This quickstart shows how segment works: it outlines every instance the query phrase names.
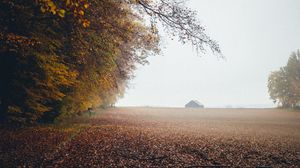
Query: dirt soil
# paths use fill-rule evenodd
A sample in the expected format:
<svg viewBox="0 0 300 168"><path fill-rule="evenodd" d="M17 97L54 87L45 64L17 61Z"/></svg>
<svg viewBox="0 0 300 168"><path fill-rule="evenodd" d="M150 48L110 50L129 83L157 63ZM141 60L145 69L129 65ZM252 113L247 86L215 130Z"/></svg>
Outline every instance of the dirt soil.
<svg viewBox="0 0 300 168"><path fill-rule="evenodd" d="M85 116L74 119L68 124L60 126L42 126L25 128L16 130L0 128L0 167L120 167L241 167L273 167L300 168L300 112L275 109L196 109L174 108L114 108L107 110L97 110L95 115L91 117Z"/></svg>

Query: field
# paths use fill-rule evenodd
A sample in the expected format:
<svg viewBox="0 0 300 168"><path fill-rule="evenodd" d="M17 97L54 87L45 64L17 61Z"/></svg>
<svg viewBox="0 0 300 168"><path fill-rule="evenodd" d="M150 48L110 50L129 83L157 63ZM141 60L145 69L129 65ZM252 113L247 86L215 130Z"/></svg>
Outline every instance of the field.
<svg viewBox="0 0 300 168"><path fill-rule="evenodd" d="M16 130L0 128L0 167L120 167L241 167L300 167L300 112L276 109L195 109L173 108L152 108L114 108L106 110L97 110L91 117L85 116L78 117L67 123L56 125L30 127Z"/></svg>

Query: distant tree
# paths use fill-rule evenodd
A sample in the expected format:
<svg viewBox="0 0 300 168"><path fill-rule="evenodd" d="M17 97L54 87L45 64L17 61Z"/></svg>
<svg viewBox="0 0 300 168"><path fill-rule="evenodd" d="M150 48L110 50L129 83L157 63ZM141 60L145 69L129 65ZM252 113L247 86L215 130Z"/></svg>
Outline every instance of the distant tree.
<svg viewBox="0 0 300 168"><path fill-rule="evenodd" d="M274 102L278 102L281 107L286 108L290 108L296 107L297 103L299 103L300 101L300 54L299 49L297 52L293 52L290 57L286 66L282 67L281 67L279 71L275 71L270 74L268 81L268 86L270 97L270 98L274 100Z"/></svg>
<svg viewBox="0 0 300 168"><path fill-rule="evenodd" d="M300 100L300 52L298 49L297 51L292 53L290 57L286 66L286 68L288 79L290 82L291 87L293 91L293 98L294 102L292 103L298 103Z"/></svg>

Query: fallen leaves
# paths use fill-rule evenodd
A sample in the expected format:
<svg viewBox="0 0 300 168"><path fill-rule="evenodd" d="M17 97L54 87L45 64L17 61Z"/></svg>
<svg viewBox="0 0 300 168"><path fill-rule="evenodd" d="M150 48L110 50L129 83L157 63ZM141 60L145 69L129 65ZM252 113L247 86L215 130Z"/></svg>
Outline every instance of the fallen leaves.
<svg viewBox="0 0 300 168"><path fill-rule="evenodd" d="M15 131L1 130L0 146L0 167L14 167L18 166L37 167L214 167L269 167L298 167L300 163L299 142L295 141L294 136L288 136L282 135L274 136L271 134L258 135L243 134L239 131L230 133L224 129L225 134L219 132L218 122L214 122L215 132L211 132L209 128L214 126L199 119L197 124L190 120L171 120L167 118L155 117L156 113L149 116L142 112L120 111L116 109L89 118L74 120L74 125L68 128L63 129L59 129L48 127L44 128L40 127L24 129ZM78 127L79 122L83 126ZM204 125L208 126L203 128Z"/></svg>

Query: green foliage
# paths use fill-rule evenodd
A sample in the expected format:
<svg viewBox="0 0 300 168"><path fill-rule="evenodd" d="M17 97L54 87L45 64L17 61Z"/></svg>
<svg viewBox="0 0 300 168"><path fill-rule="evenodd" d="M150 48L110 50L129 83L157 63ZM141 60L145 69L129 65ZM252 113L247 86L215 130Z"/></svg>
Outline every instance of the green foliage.
<svg viewBox="0 0 300 168"><path fill-rule="evenodd" d="M270 76L269 75L268 85L270 97L275 101L273 102L278 102L281 106L285 108L289 108L290 107L295 108L300 101L300 54L299 49L297 52L293 52L290 57L286 66L282 67L279 71L276 71L272 72Z"/></svg>

